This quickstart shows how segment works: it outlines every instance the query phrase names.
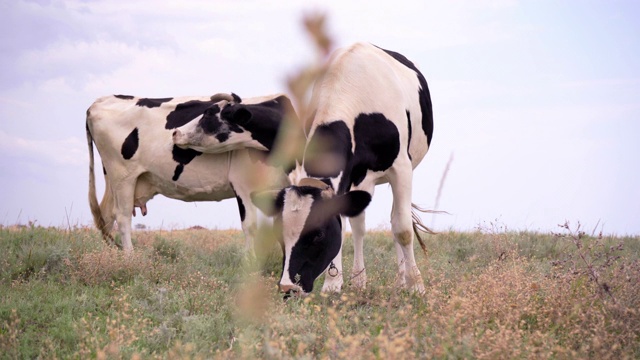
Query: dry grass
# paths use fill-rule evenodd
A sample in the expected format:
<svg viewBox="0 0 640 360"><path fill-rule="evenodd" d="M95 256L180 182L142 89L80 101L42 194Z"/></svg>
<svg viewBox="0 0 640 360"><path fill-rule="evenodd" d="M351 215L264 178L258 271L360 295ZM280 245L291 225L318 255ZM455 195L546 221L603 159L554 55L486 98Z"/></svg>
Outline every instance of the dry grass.
<svg viewBox="0 0 640 360"><path fill-rule="evenodd" d="M0 311L0 358L40 357L45 358L343 358L588 358L619 359L640 357L640 246L638 237L590 237L565 228L561 235L511 232L496 226L473 233L448 232L426 237L430 256L417 258L428 289L424 297L394 288L395 266L391 235L383 231L367 234L365 253L370 281L367 290L356 290L347 283L342 294L328 295L317 292L305 298L293 298L285 302L277 292L280 260L277 248L262 267L244 258L242 232L197 230L164 232L136 232L136 251L130 257L103 244L97 231L81 229L66 231L38 228L15 230L0 229L0 247L3 252ZM353 259L349 238L345 246L345 264Z"/></svg>

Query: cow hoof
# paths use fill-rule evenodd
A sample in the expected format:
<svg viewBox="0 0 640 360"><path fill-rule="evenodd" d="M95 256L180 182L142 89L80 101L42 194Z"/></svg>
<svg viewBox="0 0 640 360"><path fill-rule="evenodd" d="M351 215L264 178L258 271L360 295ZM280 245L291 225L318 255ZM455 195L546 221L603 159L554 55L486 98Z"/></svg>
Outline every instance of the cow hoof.
<svg viewBox="0 0 640 360"><path fill-rule="evenodd" d="M325 280L325 283L321 291L323 293L337 293L341 292L342 282L341 280L339 283L332 283L328 284Z"/></svg>
<svg viewBox="0 0 640 360"><path fill-rule="evenodd" d="M352 271L351 278L351 282L354 287L359 289L363 289L363 291L366 287L367 281L366 269L361 269L363 270L356 271Z"/></svg>
<svg viewBox="0 0 640 360"><path fill-rule="evenodd" d="M412 291L417 294L419 295L423 295L426 293L426 289L424 285L422 284L416 284L412 287Z"/></svg>
<svg viewBox="0 0 640 360"><path fill-rule="evenodd" d="M407 288L407 282L406 278L405 273L404 271L400 271L396 277L395 284L396 288L405 289Z"/></svg>

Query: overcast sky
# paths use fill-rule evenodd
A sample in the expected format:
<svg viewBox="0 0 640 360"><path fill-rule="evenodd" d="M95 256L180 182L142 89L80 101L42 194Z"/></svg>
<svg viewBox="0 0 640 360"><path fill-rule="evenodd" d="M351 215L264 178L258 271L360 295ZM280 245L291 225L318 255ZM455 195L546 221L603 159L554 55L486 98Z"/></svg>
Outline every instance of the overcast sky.
<svg viewBox="0 0 640 360"><path fill-rule="evenodd" d="M126 94L150 97L209 94L233 91L245 98L285 91L284 79L312 59L311 49L301 27L301 16L313 10L325 11L337 47L363 40L402 53L419 66L429 83L433 101L435 130L431 149L414 174L414 202L433 209L440 181L449 157L454 155L437 207L452 214L423 218L437 229L469 230L495 222L510 229L550 231L566 220L582 222L589 233L594 227L618 234L640 234L640 4L636 1L484 1L476 0L444 1L147 1L17 0L0 2L0 224L9 225L37 220L37 224L58 226L91 224L87 199L88 159L84 125L86 108L100 95ZM199 225L211 228L240 228L235 199L216 203L185 203L158 196L148 203L149 215L135 217L132 223L168 229ZM366 216L368 227L388 227L392 199L387 185L380 185Z"/></svg>

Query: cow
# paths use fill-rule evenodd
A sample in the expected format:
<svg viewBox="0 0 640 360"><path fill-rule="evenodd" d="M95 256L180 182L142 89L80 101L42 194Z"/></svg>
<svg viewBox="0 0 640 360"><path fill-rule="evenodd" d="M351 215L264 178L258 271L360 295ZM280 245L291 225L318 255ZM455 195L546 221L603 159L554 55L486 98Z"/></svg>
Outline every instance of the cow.
<svg viewBox="0 0 640 360"><path fill-rule="evenodd" d="M433 113L429 89L425 78L415 65L403 55L365 43L358 43L333 52L328 62L325 73L315 82L310 102L312 114L305 126L307 136L303 161L289 175L292 184L277 191L253 193L252 201L268 215L273 216L281 232L281 243L284 254L282 275L278 285L285 294L312 292L314 282L323 272L327 273L322 291L340 291L343 283L341 252L343 234L342 217L349 217L354 241L354 262L352 270L352 282L357 287L363 288L367 285L363 254L363 241L365 233L365 209L373 196L375 185L389 183L392 189L393 203L391 214L391 226L396 250L398 269L397 284L422 294L425 290L423 280L416 264L413 247L414 231L424 250L424 245L418 234L418 228L425 229L414 210L421 210L411 203L413 171L428 152L433 134ZM210 152L221 146L216 131L198 131L207 135L198 142L200 151ZM216 118L229 126L242 120L243 116L222 112ZM254 146L245 138L244 143L248 146Z"/></svg>
<svg viewBox="0 0 640 360"><path fill-rule="evenodd" d="M133 248L131 241L131 219L136 207L140 208L143 216L147 214L147 202L157 194L185 201L218 201L235 197L238 204L246 248L251 249L256 230L257 210L250 200L250 193L258 189L255 181L247 176L247 172L267 172L281 186L289 184L284 169L267 165L267 158L274 140L264 139L261 150L238 146L208 154L175 145L172 139L175 129L195 119L214 115L230 104L244 103L249 108L257 110L264 108L269 111L269 120L274 124L281 121L286 113L296 115L287 96L283 94L243 99L234 94L218 94L208 97L144 98L125 95L104 96L96 100L87 110L86 129L90 160L89 173L89 201L94 223L107 241L114 241L111 232L115 220L121 239L121 247L129 253ZM94 142L102 160L105 182L105 193L99 205L96 195L93 146ZM271 134L262 134L262 138L268 138Z"/></svg>

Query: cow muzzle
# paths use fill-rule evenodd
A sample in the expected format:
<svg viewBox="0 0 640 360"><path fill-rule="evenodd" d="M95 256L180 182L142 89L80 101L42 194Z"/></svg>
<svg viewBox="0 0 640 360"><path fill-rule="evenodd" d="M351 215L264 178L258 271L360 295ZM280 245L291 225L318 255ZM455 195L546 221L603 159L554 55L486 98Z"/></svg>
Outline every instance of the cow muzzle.
<svg viewBox="0 0 640 360"><path fill-rule="evenodd" d="M280 291L285 294L284 295L283 299L286 300L291 297L294 296L304 296L305 294L299 286L295 285L286 285L280 284L279 287Z"/></svg>
<svg viewBox="0 0 640 360"><path fill-rule="evenodd" d="M280 284L279 287L281 292L286 293L293 292L297 292L297 287L294 285L284 285Z"/></svg>
<svg viewBox="0 0 640 360"><path fill-rule="evenodd" d="M175 129L172 135L172 137L173 143L178 146L183 147L187 145L188 145L187 136L184 134L179 129Z"/></svg>

